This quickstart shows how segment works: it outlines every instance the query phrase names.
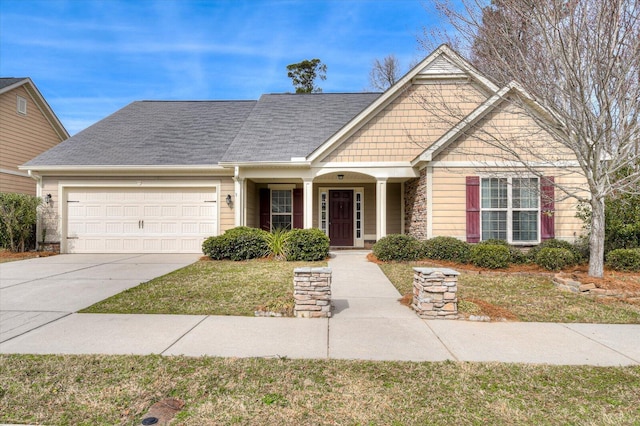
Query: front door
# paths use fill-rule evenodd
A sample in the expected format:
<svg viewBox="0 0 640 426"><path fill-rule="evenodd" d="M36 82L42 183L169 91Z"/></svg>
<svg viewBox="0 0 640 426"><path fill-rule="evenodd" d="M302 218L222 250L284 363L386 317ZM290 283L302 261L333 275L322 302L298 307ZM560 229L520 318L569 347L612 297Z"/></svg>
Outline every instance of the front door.
<svg viewBox="0 0 640 426"><path fill-rule="evenodd" d="M354 226L353 217L353 190L329 190L329 232L330 244L333 246L354 246L353 235Z"/></svg>

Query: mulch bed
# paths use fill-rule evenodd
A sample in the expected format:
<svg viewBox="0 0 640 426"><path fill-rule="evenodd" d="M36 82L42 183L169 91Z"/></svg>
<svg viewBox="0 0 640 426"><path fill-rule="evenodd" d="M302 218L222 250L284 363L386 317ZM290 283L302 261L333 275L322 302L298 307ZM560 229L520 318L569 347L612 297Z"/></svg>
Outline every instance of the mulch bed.
<svg viewBox="0 0 640 426"><path fill-rule="evenodd" d="M593 283L599 288L623 292L628 294L633 293L640 295L640 274L636 272L624 272L616 271L605 268L604 278L596 278L588 276L588 265L579 265L561 270L562 276L572 277L571 278L584 284ZM419 265L451 268L461 272L494 275L506 274L513 275L534 275L551 277L555 274L535 264L511 265L507 268L497 269L489 269L477 267L469 264L460 264L455 262L445 261L421 260L412 263ZM373 253L368 253L367 258L370 262L381 264L386 263L376 258Z"/></svg>

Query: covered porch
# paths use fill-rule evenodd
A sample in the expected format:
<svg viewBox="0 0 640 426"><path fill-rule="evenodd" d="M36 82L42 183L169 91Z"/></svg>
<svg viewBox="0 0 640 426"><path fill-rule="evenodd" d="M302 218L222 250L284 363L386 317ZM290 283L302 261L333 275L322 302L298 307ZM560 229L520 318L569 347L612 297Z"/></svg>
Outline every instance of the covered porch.
<svg viewBox="0 0 640 426"><path fill-rule="evenodd" d="M267 230L282 228L288 229L299 228L319 228L329 236L332 247L352 247L359 248L370 247L373 243L386 235L405 232L405 184L411 177L378 177L364 173L346 170L334 170L311 177L277 177L260 176L254 171L235 177L235 198L236 226L245 226L261 228Z"/></svg>

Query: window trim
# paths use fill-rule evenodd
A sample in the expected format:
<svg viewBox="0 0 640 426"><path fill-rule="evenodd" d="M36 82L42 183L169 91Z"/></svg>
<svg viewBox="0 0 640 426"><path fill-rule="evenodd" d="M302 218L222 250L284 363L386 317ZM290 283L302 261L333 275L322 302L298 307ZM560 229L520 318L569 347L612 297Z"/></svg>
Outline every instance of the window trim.
<svg viewBox="0 0 640 426"><path fill-rule="evenodd" d="M479 205L480 209L480 242L485 241L483 238L483 217L482 213L486 211L507 211L506 225L507 241L510 245L521 245L525 246L530 245L540 244L541 240L541 210L542 208L540 199L541 183L541 177L533 175L493 175L479 175L480 183L479 189L480 193ZM483 180L492 178L497 179L507 179L507 208L484 208L482 205L482 199ZM513 208L513 179L537 179L536 190L537 198L537 208ZM513 215L514 211L522 212L525 211L535 211L537 219L536 240L516 241L513 240Z"/></svg>
<svg viewBox="0 0 640 426"><path fill-rule="evenodd" d="M269 196L270 204L270 222L272 230L274 230L274 222L273 220L274 216L290 216L290 226L285 230L292 230L294 223L293 221L294 213L293 188L285 187L287 188L279 187L270 187L270 198ZM291 206L291 211L287 213L273 213L273 197L274 191L284 191L289 192L290 196Z"/></svg>

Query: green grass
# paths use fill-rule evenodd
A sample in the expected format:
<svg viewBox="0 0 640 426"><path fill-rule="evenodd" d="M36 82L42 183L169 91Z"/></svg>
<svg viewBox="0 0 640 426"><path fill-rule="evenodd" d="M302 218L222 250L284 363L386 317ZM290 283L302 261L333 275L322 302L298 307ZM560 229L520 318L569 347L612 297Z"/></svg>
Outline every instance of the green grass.
<svg viewBox="0 0 640 426"><path fill-rule="evenodd" d="M266 310L292 311L293 305L293 268L304 266L326 266L326 262L283 262L263 260L241 261L242 262L201 260L193 264L125 291L80 311L86 313L118 313L225 315L253 316L256 308L261 307Z"/></svg>
<svg viewBox="0 0 640 426"><path fill-rule="evenodd" d="M331 425L491 424L496 425L563 424L608 425L637 424L640 419L640 367L535 366L518 364L373 362L328 360L198 358L147 356L106 356L0 355L0 422L58 425L95 425L138 424L151 405L168 396L185 401L185 408L177 414L176 425L228 424Z"/></svg>
<svg viewBox="0 0 640 426"><path fill-rule="evenodd" d="M556 288L548 277L542 277L504 274L496 275L483 275L462 273L459 277L458 290L459 310L463 315L488 315L492 317L501 313L512 314L517 320L536 322L603 323L640 323L640 306L616 299L606 299L562 291ZM412 292L413 271L410 263L386 263L379 266L402 295Z"/></svg>

